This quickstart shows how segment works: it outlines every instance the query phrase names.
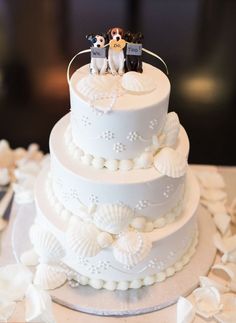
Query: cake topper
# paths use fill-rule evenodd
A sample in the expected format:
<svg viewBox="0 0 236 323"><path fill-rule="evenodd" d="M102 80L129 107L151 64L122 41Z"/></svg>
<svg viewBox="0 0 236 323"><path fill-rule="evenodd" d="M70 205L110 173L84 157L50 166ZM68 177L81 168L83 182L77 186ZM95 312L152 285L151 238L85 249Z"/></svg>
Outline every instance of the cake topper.
<svg viewBox="0 0 236 323"><path fill-rule="evenodd" d="M109 38L110 42L109 41L108 59L109 71L114 75L123 75L124 71L124 48L126 44L126 42L124 38L125 34L124 30L120 28L112 28L108 30L107 34Z"/></svg>
<svg viewBox="0 0 236 323"><path fill-rule="evenodd" d="M107 70L107 65L106 50L105 46L106 44L107 38L106 34L102 34L96 35L94 34L90 34L85 37L91 42L92 46L91 49L91 53L90 70L91 74L105 74Z"/></svg>
<svg viewBox="0 0 236 323"><path fill-rule="evenodd" d="M143 72L142 63L142 45L143 35L141 32L133 33L127 32L126 35L127 44L126 51L125 68L125 72L134 71L141 73Z"/></svg>

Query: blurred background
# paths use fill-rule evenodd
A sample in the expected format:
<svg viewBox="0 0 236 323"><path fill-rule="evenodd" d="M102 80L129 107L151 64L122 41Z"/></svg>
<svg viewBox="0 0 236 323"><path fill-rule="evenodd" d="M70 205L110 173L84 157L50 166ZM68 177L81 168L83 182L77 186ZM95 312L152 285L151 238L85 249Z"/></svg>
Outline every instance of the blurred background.
<svg viewBox="0 0 236 323"><path fill-rule="evenodd" d="M84 35L93 32L103 32L112 27L119 26L131 31L142 31L144 35L144 47L155 52L167 62L170 72L169 76L172 87L169 111L175 110L188 133L191 143L190 162L223 165L236 165L236 61L236 0L230 0L85 0L0 0L0 138L8 139L13 147L26 146L32 142L37 142L45 152L48 151L48 140L51 129L58 119L69 111L69 95L66 77L66 70L68 62L75 53L90 46ZM89 62L89 56L83 55L77 62L77 67ZM155 65L163 70L163 66L147 56L143 59Z"/></svg>

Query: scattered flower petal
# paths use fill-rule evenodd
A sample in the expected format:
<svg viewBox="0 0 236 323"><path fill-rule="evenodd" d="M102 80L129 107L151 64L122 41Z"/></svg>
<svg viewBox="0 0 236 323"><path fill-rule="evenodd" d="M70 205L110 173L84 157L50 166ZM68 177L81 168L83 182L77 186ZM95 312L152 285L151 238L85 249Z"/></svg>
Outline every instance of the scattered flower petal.
<svg viewBox="0 0 236 323"><path fill-rule="evenodd" d="M8 322L6 321L10 318L14 311L16 306L16 303L14 302L4 301L0 301L0 322Z"/></svg>
<svg viewBox="0 0 236 323"><path fill-rule="evenodd" d="M185 298L183 297L179 297L177 304L177 323L189 323L193 322L195 315L195 311L193 306L191 302Z"/></svg>
<svg viewBox="0 0 236 323"><path fill-rule="evenodd" d="M56 322L52 311L52 303L51 298L48 293L35 286L31 284L28 289L26 293L26 297L25 301L26 305L26 322L31 322L50 323L54 323Z"/></svg>
<svg viewBox="0 0 236 323"><path fill-rule="evenodd" d="M0 267L0 301L15 301L20 300L23 298L26 291L29 285L32 281L32 279L33 275L32 275L31 271L21 264L12 264L14 265L9 265L4 267Z"/></svg>
<svg viewBox="0 0 236 323"><path fill-rule="evenodd" d="M193 294L195 298L196 304L196 313L205 318L210 318L215 314L219 312L222 309L221 298L219 291L214 287L201 287L194 290Z"/></svg>
<svg viewBox="0 0 236 323"><path fill-rule="evenodd" d="M223 177L216 171L208 172L210 171L198 171L197 170L196 175L202 186L209 189L213 188L214 189L221 189L225 187L225 183Z"/></svg>
<svg viewBox="0 0 236 323"><path fill-rule="evenodd" d="M228 214L224 213L216 213L213 218L216 226L223 236L224 235L225 235L228 230L229 230L230 226L231 218Z"/></svg>
<svg viewBox="0 0 236 323"><path fill-rule="evenodd" d="M208 189L202 188L201 191L201 197L206 200L211 201L222 201L226 200L227 195L225 191L217 189Z"/></svg>
<svg viewBox="0 0 236 323"><path fill-rule="evenodd" d="M10 177L9 172L7 168L0 168L0 186L4 186L9 184L10 182Z"/></svg>
<svg viewBox="0 0 236 323"><path fill-rule="evenodd" d="M202 287L214 287L219 290L219 292L223 294L224 293L229 292L229 287L225 284L220 283L205 276L200 276L199 279L201 288Z"/></svg>
<svg viewBox="0 0 236 323"><path fill-rule="evenodd" d="M235 323L236 321L236 298L234 295L230 294L227 294L222 296L223 310L219 313L214 315L214 319L215 318L217 322L224 323Z"/></svg>

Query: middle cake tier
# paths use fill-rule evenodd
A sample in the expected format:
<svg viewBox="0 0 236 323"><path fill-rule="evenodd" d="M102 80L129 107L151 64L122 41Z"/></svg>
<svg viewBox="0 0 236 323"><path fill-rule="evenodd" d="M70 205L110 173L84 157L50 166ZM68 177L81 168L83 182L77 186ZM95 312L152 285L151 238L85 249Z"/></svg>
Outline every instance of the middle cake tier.
<svg viewBox="0 0 236 323"><path fill-rule="evenodd" d="M148 221L159 223L157 227L171 221L177 216L180 211L184 193L185 183L185 175L177 178L173 178L161 174L153 167L146 169L133 169L129 171L120 171L113 172L105 168L98 169L85 165L78 160L74 160L69 153L65 138L65 134L70 122L70 115L68 114L59 121L53 128L50 138L51 168L52 182L52 195L59 204L69 212L82 218L86 217L94 206L103 207L103 211L106 207L114 207L118 205L124 205L131 209L134 213L135 217L142 216ZM189 142L185 130L181 127L175 150L187 157L189 150Z"/></svg>

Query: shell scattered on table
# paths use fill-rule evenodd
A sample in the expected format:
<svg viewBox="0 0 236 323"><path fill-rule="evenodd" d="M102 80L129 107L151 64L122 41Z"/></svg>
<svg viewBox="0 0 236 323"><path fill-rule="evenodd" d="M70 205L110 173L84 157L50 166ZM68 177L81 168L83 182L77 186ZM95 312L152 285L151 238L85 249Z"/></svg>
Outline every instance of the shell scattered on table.
<svg viewBox="0 0 236 323"><path fill-rule="evenodd" d="M133 210L128 207L123 205L113 204L104 204L100 206L99 206L97 210L94 215L93 221L96 226L103 231L105 231L113 234L117 234L124 230L128 225L131 221L134 215L134 214Z"/></svg>
<svg viewBox="0 0 236 323"><path fill-rule="evenodd" d="M50 232L44 229L38 225L33 225L30 229L29 233L31 242L33 245L36 252L40 257L40 261L47 262L51 262L60 260L64 255L65 253L60 243L54 235Z"/></svg>
<svg viewBox="0 0 236 323"><path fill-rule="evenodd" d="M175 112L171 112L167 114L166 122L162 131L162 134L165 136L162 136L162 145L165 146L170 147L174 146L177 140L179 134L180 128L180 124L178 116Z"/></svg>
<svg viewBox="0 0 236 323"><path fill-rule="evenodd" d="M66 282L67 278L65 273L61 267L53 265L43 264L39 264L37 267L36 272L34 278L34 284L42 288L43 289L49 290L54 289L61 286Z"/></svg>
<svg viewBox="0 0 236 323"><path fill-rule="evenodd" d="M136 93L141 93L150 92L154 90L156 86L155 85L155 84L151 78L143 74L137 72L131 71L129 72L128 72L123 75L121 83L123 88L128 91Z"/></svg>
<svg viewBox="0 0 236 323"><path fill-rule="evenodd" d="M173 178L177 178L182 176L186 173L187 167L187 158L175 150L171 148L167 147L165 147L155 156L154 161L155 168L163 175L166 175Z"/></svg>
<svg viewBox="0 0 236 323"><path fill-rule="evenodd" d="M123 233L122 233L118 239L116 241L113 246L113 254L116 260L124 265L129 266L134 266L141 262L149 253L152 245L150 241L147 237L147 236L139 232L135 231L131 231Z"/></svg>
<svg viewBox="0 0 236 323"><path fill-rule="evenodd" d="M66 241L68 248L78 256L85 257L92 257L96 255L100 252L101 248L98 242L98 237L100 233L100 232L93 223L87 223L79 222L75 225L69 225L68 229L66 233Z"/></svg>

